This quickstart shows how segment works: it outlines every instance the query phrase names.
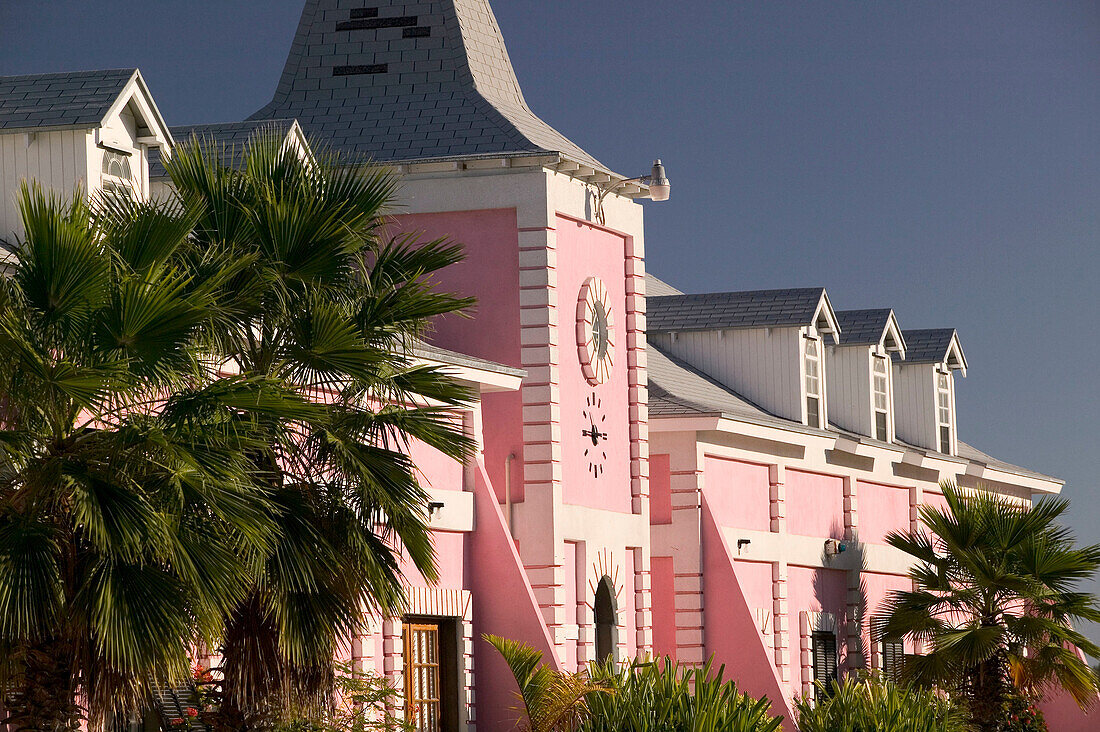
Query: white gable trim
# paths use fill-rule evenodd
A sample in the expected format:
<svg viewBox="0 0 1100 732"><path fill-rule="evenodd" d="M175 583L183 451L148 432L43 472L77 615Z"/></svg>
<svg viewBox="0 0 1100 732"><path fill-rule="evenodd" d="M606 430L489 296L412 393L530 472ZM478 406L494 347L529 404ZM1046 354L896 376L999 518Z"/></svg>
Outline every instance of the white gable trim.
<svg viewBox="0 0 1100 732"><path fill-rule="evenodd" d="M891 310L888 317L885 329L879 342L880 347L888 353L892 352L897 353L901 360L905 360L906 346L903 334L893 310Z"/></svg>
<svg viewBox="0 0 1100 732"><path fill-rule="evenodd" d="M841 330L827 293L824 289L814 314L812 324L820 333L826 333L831 335L834 345L840 344L840 334Z"/></svg>
<svg viewBox="0 0 1100 732"><path fill-rule="evenodd" d="M132 103L136 110L141 125L147 130L147 134L139 135L138 142L146 145L160 148L163 154L167 154L172 144L172 139L167 125L155 103L139 71L135 70L133 75L100 121L100 129L113 117L121 113L124 108ZM104 142L97 139L97 143Z"/></svg>
<svg viewBox="0 0 1100 732"><path fill-rule="evenodd" d="M949 370L958 370L963 377L966 377L967 366L967 362L960 343L957 332L954 332L952 336L943 360L942 365Z"/></svg>

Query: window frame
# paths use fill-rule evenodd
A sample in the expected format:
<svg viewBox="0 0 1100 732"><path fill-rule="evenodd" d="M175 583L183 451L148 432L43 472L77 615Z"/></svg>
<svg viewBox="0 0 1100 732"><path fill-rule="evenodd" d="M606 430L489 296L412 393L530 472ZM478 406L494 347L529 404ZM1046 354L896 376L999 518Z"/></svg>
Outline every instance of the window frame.
<svg viewBox="0 0 1100 732"><path fill-rule="evenodd" d="M806 334L804 340L801 376L802 382L802 390L805 396L805 422L807 426L819 429L824 429L825 416L824 411L824 372L823 343L819 338ZM815 388L812 392L810 387L811 380L815 383ZM811 363L814 368L814 373L810 374ZM810 354L811 346L814 352ZM812 415L816 420L811 419Z"/></svg>
<svg viewBox="0 0 1100 732"><path fill-rule="evenodd" d="M111 147L101 147L101 187L104 192L116 195L127 195L134 198L138 198L139 190L138 185L134 178L134 169L131 163L134 153ZM124 176L110 172L112 162L116 160L123 164L128 175Z"/></svg>
<svg viewBox="0 0 1100 732"><path fill-rule="evenodd" d="M954 455L955 432L954 423L953 384L950 372L938 368L935 372L935 390L936 400L935 404L936 440L940 452L949 455ZM946 412L946 422L943 416Z"/></svg>
<svg viewBox="0 0 1100 732"><path fill-rule="evenodd" d="M872 433L873 437L883 442L892 442L891 425L892 401L892 385L890 361L889 356L872 352L871 377ZM884 389L878 390L878 381L881 377ZM880 407L878 401L881 396L885 406ZM880 374L876 368L881 365L883 370ZM880 430L879 420L880 414L883 422Z"/></svg>

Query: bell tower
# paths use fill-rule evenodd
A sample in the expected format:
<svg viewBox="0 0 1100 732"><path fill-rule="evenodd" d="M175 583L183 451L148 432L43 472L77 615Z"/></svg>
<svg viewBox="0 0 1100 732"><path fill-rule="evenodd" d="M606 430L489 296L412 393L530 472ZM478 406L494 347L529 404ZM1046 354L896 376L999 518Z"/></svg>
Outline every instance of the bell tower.
<svg viewBox="0 0 1100 732"><path fill-rule="evenodd" d="M650 194L643 182L624 179L535 115L526 102L487 0L311 0L306 6L274 98L253 119L295 118L316 143L392 165L402 174L402 205L391 228L464 243L468 259L443 274L443 287L479 298L473 317L440 320L431 340L435 345L526 371L520 392L486 393L482 400L483 449L476 466L488 477L514 556L478 552L476 540L465 548L461 569L472 589L478 725L504 724L511 698L511 682L496 653L478 639L485 632L516 638L543 650L547 661L572 671L601 654L624 659L652 651L650 580L647 402L642 208L632 199ZM500 597L493 579L513 569L523 577L525 596ZM482 521L473 533L492 530Z"/></svg>

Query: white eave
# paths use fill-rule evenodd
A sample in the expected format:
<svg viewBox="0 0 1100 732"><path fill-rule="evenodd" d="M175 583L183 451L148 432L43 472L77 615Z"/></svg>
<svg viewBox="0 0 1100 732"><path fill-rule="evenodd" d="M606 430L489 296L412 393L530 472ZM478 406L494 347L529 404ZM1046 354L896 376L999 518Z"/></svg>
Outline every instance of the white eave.
<svg viewBox="0 0 1100 732"><path fill-rule="evenodd" d="M839 344L841 331L839 324L827 293L823 288L821 297L813 317L813 326L821 333L831 334L834 344Z"/></svg>
<svg viewBox="0 0 1100 732"><path fill-rule="evenodd" d="M906 346L905 341L900 326L892 309L888 317L886 326L879 342L879 346L888 353L897 353L900 360L905 360Z"/></svg>
<svg viewBox="0 0 1100 732"><path fill-rule="evenodd" d="M144 134L139 134L138 142L151 147L159 147L164 155L170 149L173 143L168 127L149 91L140 71L136 70L99 123L96 143L110 148L112 141L99 139L106 121L118 113L125 107L132 104L139 118L139 122L144 129Z"/></svg>
<svg viewBox="0 0 1100 732"><path fill-rule="evenodd" d="M382 162L378 164L394 169L397 173L410 175L470 171L496 171L501 170L543 168L566 175L585 184L598 186L602 189L613 188L615 194L627 198L645 198L649 196L649 186L636 180L620 186L628 178L608 170L593 167L589 164L578 162L561 153L534 152L530 153L505 153L481 154L395 161L391 163Z"/></svg>
<svg viewBox="0 0 1100 732"><path fill-rule="evenodd" d="M412 359L413 365L438 367L442 371L453 378L472 384L478 385L481 393L489 393L518 391L525 375L524 371L513 369L497 369L483 368L465 364L457 364L441 359L435 359L424 356L418 356Z"/></svg>

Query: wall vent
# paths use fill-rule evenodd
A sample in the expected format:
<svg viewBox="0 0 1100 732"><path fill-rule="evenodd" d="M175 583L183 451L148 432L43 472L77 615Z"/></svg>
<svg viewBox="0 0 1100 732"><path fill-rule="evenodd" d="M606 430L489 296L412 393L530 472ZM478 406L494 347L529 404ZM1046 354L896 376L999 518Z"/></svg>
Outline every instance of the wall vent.
<svg viewBox="0 0 1100 732"><path fill-rule="evenodd" d="M388 64L355 65L337 66L333 68L333 76L340 76L387 73L388 68Z"/></svg>
<svg viewBox="0 0 1100 732"><path fill-rule="evenodd" d="M345 21L337 23L336 28L337 31L371 29L405 27L416 26L418 22L418 16L399 16L397 17L374 17Z"/></svg>

